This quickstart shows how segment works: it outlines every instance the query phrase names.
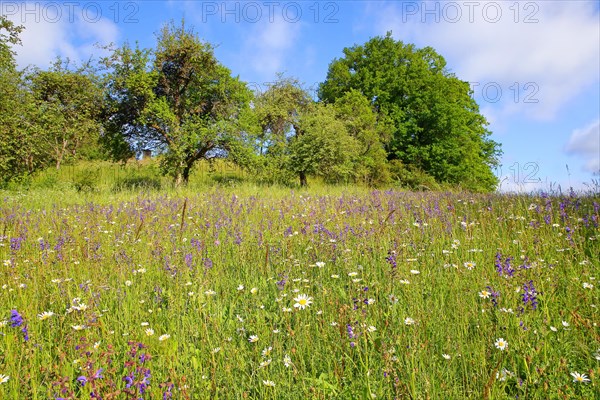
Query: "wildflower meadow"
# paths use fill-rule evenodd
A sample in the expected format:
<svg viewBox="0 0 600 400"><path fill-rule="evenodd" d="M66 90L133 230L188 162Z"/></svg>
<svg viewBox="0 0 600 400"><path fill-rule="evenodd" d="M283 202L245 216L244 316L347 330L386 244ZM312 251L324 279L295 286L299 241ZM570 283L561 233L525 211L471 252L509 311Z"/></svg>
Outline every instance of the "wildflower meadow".
<svg viewBox="0 0 600 400"><path fill-rule="evenodd" d="M102 195L75 195L68 191L49 198L33 193L3 193L0 215L0 399L469 399L600 399L600 333L599 329L600 199L575 193L526 195L388 191L340 188L299 190L236 186L206 189Z"/></svg>

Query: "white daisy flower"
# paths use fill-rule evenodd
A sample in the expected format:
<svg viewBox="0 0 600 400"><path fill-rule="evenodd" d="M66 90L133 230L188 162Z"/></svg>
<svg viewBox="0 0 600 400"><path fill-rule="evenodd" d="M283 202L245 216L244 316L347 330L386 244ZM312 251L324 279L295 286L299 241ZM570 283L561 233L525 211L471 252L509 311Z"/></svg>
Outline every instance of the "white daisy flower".
<svg viewBox="0 0 600 400"><path fill-rule="evenodd" d="M585 383L590 382L590 380L587 376L586 374L580 374L576 372L571 372L570 374L573 378L573 382L576 383Z"/></svg>
<svg viewBox="0 0 600 400"><path fill-rule="evenodd" d="M502 351L503 351L507 348L508 344L503 338L500 338L495 341L495 347Z"/></svg>
<svg viewBox="0 0 600 400"><path fill-rule="evenodd" d="M295 302L294 307L302 310L308 307L312 304L312 298L305 294L302 294L295 298L294 299Z"/></svg>
<svg viewBox="0 0 600 400"><path fill-rule="evenodd" d="M55 313L51 311L46 311L39 314L38 315L38 319L41 320L45 320L50 318L55 315Z"/></svg>

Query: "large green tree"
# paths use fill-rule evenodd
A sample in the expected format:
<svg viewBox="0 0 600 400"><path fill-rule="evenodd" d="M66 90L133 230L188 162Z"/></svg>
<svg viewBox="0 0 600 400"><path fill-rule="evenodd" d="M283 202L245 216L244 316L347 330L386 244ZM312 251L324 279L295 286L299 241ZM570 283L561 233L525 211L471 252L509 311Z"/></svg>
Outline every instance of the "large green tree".
<svg viewBox="0 0 600 400"><path fill-rule="evenodd" d="M286 77L280 74L277 80L269 85L266 91L258 94L254 102L254 109L260 129L259 141L257 147L262 160L260 173L263 180L288 184L297 178L301 186L307 185L309 176L317 176L328 182L346 182L354 180L358 174L357 168L363 155L364 160L377 151L377 143L370 149L372 142L378 142L374 115L368 103L360 95L354 94L347 95L335 105L327 105L315 102L297 79Z"/></svg>
<svg viewBox="0 0 600 400"><path fill-rule="evenodd" d="M290 140L299 133L298 124L301 116L309 110L313 102L308 93L297 79L284 76L280 73L277 80L267 85L266 90L256 94L253 104L253 108L259 128L259 133L257 137L256 150L260 157L258 176L260 180L270 183L276 183L289 184L294 178L295 172L290 168L289 149ZM306 182L305 176L301 181Z"/></svg>
<svg viewBox="0 0 600 400"><path fill-rule="evenodd" d="M30 94L24 84L22 72L17 70L14 51L11 46L20 44L19 35L23 28L15 25L4 17L0 15L0 184L5 184L10 181L22 179L44 165L44 158L39 156L43 153L42 147L41 131L37 125L33 122L37 113Z"/></svg>
<svg viewBox="0 0 600 400"><path fill-rule="evenodd" d="M44 71L37 69L28 75L28 87L33 96L34 103L38 112L36 121L43 133L47 156L48 160L53 162L56 168L60 168L63 161L77 158L81 149L86 146L91 147L97 146L101 130L100 118L102 107L102 92L96 76L92 68L87 64L73 70L69 69L69 63L58 60L49 71Z"/></svg>
<svg viewBox="0 0 600 400"><path fill-rule="evenodd" d="M376 37L363 44L344 49L344 57L335 60L330 64L326 80L319 86L319 96L324 102L333 103L353 89L359 91L371 104L378 114L378 120L391 126L391 134L385 144L388 158L421 170L434 177L437 181L460 185L468 189L482 191L494 190L498 182L491 169L497 164L500 153L500 145L489 138L488 124L471 95L469 84L448 71L444 58L429 47L418 49L413 45L394 40L389 32L385 37Z"/></svg>
<svg viewBox="0 0 600 400"><path fill-rule="evenodd" d="M334 102L336 118L342 122L349 135L359 143L359 153L354 164L354 175L357 180L370 186L376 186L389 183L390 177L386 154L383 143L387 142L390 128L385 120L379 121L371 104L358 90L351 89Z"/></svg>
<svg viewBox="0 0 600 400"><path fill-rule="evenodd" d="M195 162L201 159L227 155L236 162L243 164L250 162L253 153L250 146L252 130L250 104L252 93L239 78L231 76L231 71L219 63L210 44L200 41L194 32L185 28L183 21L181 26L165 25L158 36L158 42L155 51L127 45L115 50L105 62L110 72L107 76L107 103L104 141L109 144L116 159L128 158L134 151L149 148L164 153L163 164L164 171L172 175L177 184L187 183L192 168Z"/></svg>
<svg viewBox="0 0 600 400"><path fill-rule="evenodd" d="M344 121L338 117L337 111L333 105L319 103L315 103L304 113L300 117L296 129L296 135L291 138L289 148L289 168L296 173L300 180L301 187L307 185L307 176L310 175L322 177L328 183L348 182L356 178L355 166L360 154L360 142L354 137L350 135Z"/></svg>

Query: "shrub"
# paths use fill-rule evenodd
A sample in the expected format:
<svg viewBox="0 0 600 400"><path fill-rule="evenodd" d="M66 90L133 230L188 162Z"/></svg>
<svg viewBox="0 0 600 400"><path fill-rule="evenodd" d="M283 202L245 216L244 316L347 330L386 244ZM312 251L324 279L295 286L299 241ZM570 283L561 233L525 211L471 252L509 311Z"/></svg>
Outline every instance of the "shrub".
<svg viewBox="0 0 600 400"><path fill-rule="evenodd" d="M99 169L86 168L78 172L75 176L73 180L73 186L77 192L93 192L98 190Z"/></svg>

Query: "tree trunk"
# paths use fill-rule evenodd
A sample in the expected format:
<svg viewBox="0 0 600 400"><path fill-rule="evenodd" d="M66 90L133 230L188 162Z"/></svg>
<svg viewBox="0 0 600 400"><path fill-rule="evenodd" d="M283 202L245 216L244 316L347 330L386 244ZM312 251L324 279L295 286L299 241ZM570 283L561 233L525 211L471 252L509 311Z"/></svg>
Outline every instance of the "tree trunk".
<svg viewBox="0 0 600 400"><path fill-rule="evenodd" d="M307 178L305 172L300 172L299 175L300 183L301 187L306 187L307 185Z"/></svg>
<svg viewBox="0 0 600 400"><path fill-rule="evenodd" d="M57 149L56 154L57 155L56 160L56 165L55 165L57 170L60 169L61 164L63 159L66 152L67 142L66 140L63 140L62 145L60 150Z"/></svg>
<svg viewBox="0 0 600 400"><path fill-rule="evenodd" d="M189 177L193 163L189 163L191 164L186 164L186 165L183 170L182 174L183 182L184 185L187 185L189 181Z"/></svg>
<svg viewBox="0 0 600 400"><path fill-rule="evenodd" d="M176 176L175 177L175 185L176 187L180 187L182 185L183 181L183 176L182 172L177 172Z"/></svg>
<svg viewBox="0 0 600 400"><path fill-rule="evenodd" d="M181 185L185 186L188 184L189 180L190 173L194 162L192 161L188 161L190 162L185 162L181 167L181 168L177 173L175 177L175 183L176 187L183 186Z"/></svg>

